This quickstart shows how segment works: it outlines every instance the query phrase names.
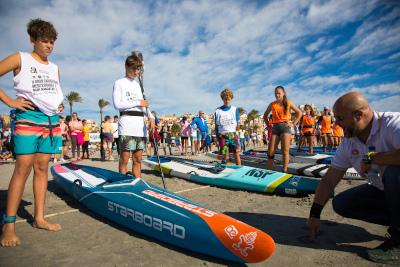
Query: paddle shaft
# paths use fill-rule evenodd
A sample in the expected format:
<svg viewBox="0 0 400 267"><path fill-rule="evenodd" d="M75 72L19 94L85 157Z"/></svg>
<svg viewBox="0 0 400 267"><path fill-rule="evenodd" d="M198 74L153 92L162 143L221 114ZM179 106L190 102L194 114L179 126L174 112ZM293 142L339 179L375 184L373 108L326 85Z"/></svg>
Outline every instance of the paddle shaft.
<svg viewBox="0 0 400 267"><path fill-rule="evenodd" d="M160 170L161 174L162 181L164 189L167 189L166 185L165 180L164 174L162 169L159 155L158 150L158 146L157 141L154 135L154 133L151 133L150 136L152 136L154 147L155 152ZM143 99L146 100L146 98L144 92L143 79L142 70L138 77L140 88L141 86L142 96L143 94ZM150 116L148 107L146 107L146 112L149 120L150 120ZM153 130L154 132L154 129Z"/></svg>

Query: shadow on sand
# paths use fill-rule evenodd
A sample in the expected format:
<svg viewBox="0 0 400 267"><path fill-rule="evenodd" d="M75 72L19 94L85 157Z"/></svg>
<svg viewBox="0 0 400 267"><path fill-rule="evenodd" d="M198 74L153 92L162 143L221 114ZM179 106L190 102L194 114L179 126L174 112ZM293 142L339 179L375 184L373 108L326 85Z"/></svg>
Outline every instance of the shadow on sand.
<svg viewBox="0 0 400 267"><path fill-rule="evenodd" d="M23 219L25 219L30 223L34 222L33 221L33 216L27 210L25 207L32 205L32 202L26 201L22 199L19 207L17 212L17 216ZM2 221L2 217L6 212L7 194L7 190L0 190L0 217Z"/></svg>
<svg viewBox="0 0 400 267"><path fill-rule="evenodd" d="M354 253L365 258L365 247L351 243L358 243L367 242L375 240L382 240L385 238L370 233L363 228L353 225L325 220L321 220L321 230L314 242L308 241L308 231L306 227L307 218L269 214L261 214L242 212L226 212L225 214L242 221L267 233L274 239L276 243L285 245L303 247L315 249L332 250Z"/></svg>

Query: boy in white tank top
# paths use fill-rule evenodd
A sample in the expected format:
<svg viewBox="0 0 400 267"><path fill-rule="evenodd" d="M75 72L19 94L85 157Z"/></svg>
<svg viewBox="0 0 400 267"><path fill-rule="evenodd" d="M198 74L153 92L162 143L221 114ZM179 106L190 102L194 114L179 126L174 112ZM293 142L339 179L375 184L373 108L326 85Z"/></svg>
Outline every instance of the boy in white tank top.
<svg viewBox="0 0 400 267"><path fill-rule="evenodd" d="M219 144L220 151L220 158L223 164L229 162L229 152L234 153L235 157L236 165L241 165L240 152L241 149L238 137L236 133L238 129L238 122L239 116L238 111L236 107L231 105L233 97L233 93L230 89L226 88L220 93L221 98L223 101L223 106L217 108L215 112L215 131L217 139Z"/></svg>
<svg viewBox="0 0 400 267"><path fill-rule="evenodd" d="M16 168L9 184L6 213L3 217L3 227L0 239L0 245L6 247L20 246L21 242L16 234L15 229L16 214L22 197L26 181L33 166L34 172L35 209L33 226L37 228L52 231L62 230L60 225L47 222L44 217L44 207L48 178L48 164L52 153L59 153L62 145L61 131L58 121L58 113L64 112L60 106L64 98L59 84L59 71L56 65L47 60L52 51L58 34L51 23L38 19L30 21L27 28L33 48L31 53L16 52L0 62L0 76L13 70L14 76L14 86L17 98L13 99L0 89L0 100L7 105L18 110L15 125L15 138Z"/></svg>

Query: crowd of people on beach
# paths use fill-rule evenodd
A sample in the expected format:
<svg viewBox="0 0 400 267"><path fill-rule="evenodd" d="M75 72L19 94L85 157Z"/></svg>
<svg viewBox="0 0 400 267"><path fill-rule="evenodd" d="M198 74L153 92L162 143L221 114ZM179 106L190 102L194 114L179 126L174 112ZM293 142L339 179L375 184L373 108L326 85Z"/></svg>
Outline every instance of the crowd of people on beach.
<svg viewBox="0 0 400 267"><path fill-rule="evenodd" d="M59 121L62 139L62 146L61 153L52 155L52 162L59 162L76 161L90 158L90 155L99 150L103 150L102 160L114 160L116 152L119 159L119 143L118 124L119 116L115 115L112 121L110 116L106 115L99 129L93 128L91 120L79 119L77 112L73 112L70 116L59 116ZM164 155L173 155L175 146L180 155L197 155L202 152L208 152L214 149L219 150L219 146L214 128L209 127L203 111L199 111L198 117L192 118L190 123L187 116L182 116L177 124L177 132L172 132L173 124L161 121L156 116L154 133L160 153ZM309 148L308 152L312 154L314 146L320 146L331 151L340 144L343 137L343 129L334 122L334 118L326 105L320 116L315 115L311 105L306 104L302 111L303 115L298 125L293 125L291 131L290 146L297 145L299 149L305 145ZM252 128L239 125L235 133L239 141L240 151L246 151L246 149L267 148L272 136L272 114L266 120L264 130L260 134ZM16 114L16 109L10 109L10 122L6 124L0 115L0 160L16 159L13 151L14 125ZM154 139L146 144L145 155L154 155L153 145ZM196 124L202 116L207 130L202 133ZM90 133L100 133L100 143L94 142L90 139Z"/></svg>
<svg viewBox="0 0 400 267"><path fill-rule="evenodd" d="M269 104L263 116L266 128L264 141L268 148L268 169L272 169L275 153L279 143L283 156L283 171L287 170L290 157L289 151L292 140L297 141L300 150L304 143L312 154L315 143L322 142L323 151L330 150L340 144L326 174L321 181L314 198L307 224L310 232L310 239L314 240L319 232L321 212L348 168L353 167L370 181L336 195L332 201L335 211L343 216L388 226L388 236L382 244L376 248L367 250L367 257L375 262L392 263L400 262L400 112L375 112L361 93L355 92L346 93L337 99L331 112L327 106L320 116L316 117L311 105L305 105L303 112L290 100L283 86L277 86L274 91L276 100ZM32 52L15 52L0 62L0 76L10 72L14 72L14 87L17 98L12 98L0 89L0 100L16 111L11 130L5 129L2 123L2 147L6 131L16 160L15 167L8 189L6 211L3 215L0 242L1 247L13 247L21 244L15 228L17 210L20 204L27 178L33 168L35 211L32 226L50 231L60 231L61 226L44 218L45 198L47 189L49 162L54 154L62 154L53 161L64 161L70 153L68 147L70 142L72 161L89 158L90 125L84 120L80 120L76 112L64 118L59 115L64 112L63 95L60 84L58 67L48 59L53 50L58 34L51 22L36 19L29 22L27 29L33 48ZM239 153L252 141L255 146L260 141L256 132L247 132L239 123L238 107L233 106L234 92L226 87L219 93L223 104L216 108L214 115L214 139L202 110L191 122L184 116L179 123L179 134L171 136L171 129L160 123L155 112L151 112L149 102L145 97L143 85L144 59L140 52L134 51L125 59L125 75L114 83L112 96L114 107L119 113L111 123L111 116L105 116L100 128L104 159L113 160L113 144L117 146L119 173L141 177L141 164L143 153L148 149L148 155L157 154L160 148L167 154L166 148L171 153L172 136L181 149L180 153L187 154L190 140L191 153L195 154L208 149L213 140L219 150L221 162L226 163L229 159L229 153L234 153L237 166L241 164ZM128 170L128 161L132 161L132 171Z"/></svg>

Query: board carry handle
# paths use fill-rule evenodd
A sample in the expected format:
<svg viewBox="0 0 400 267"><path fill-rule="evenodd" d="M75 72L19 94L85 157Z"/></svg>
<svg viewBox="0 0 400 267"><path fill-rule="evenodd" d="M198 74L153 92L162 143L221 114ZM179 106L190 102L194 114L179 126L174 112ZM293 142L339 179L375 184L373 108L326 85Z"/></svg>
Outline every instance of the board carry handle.
<svg viewBox="0 0 400 267"><path fill-rule="evenodd" d="M74 184L80 186L82 186L82 181L79 179L77 179L73 181Z"/></svg>

